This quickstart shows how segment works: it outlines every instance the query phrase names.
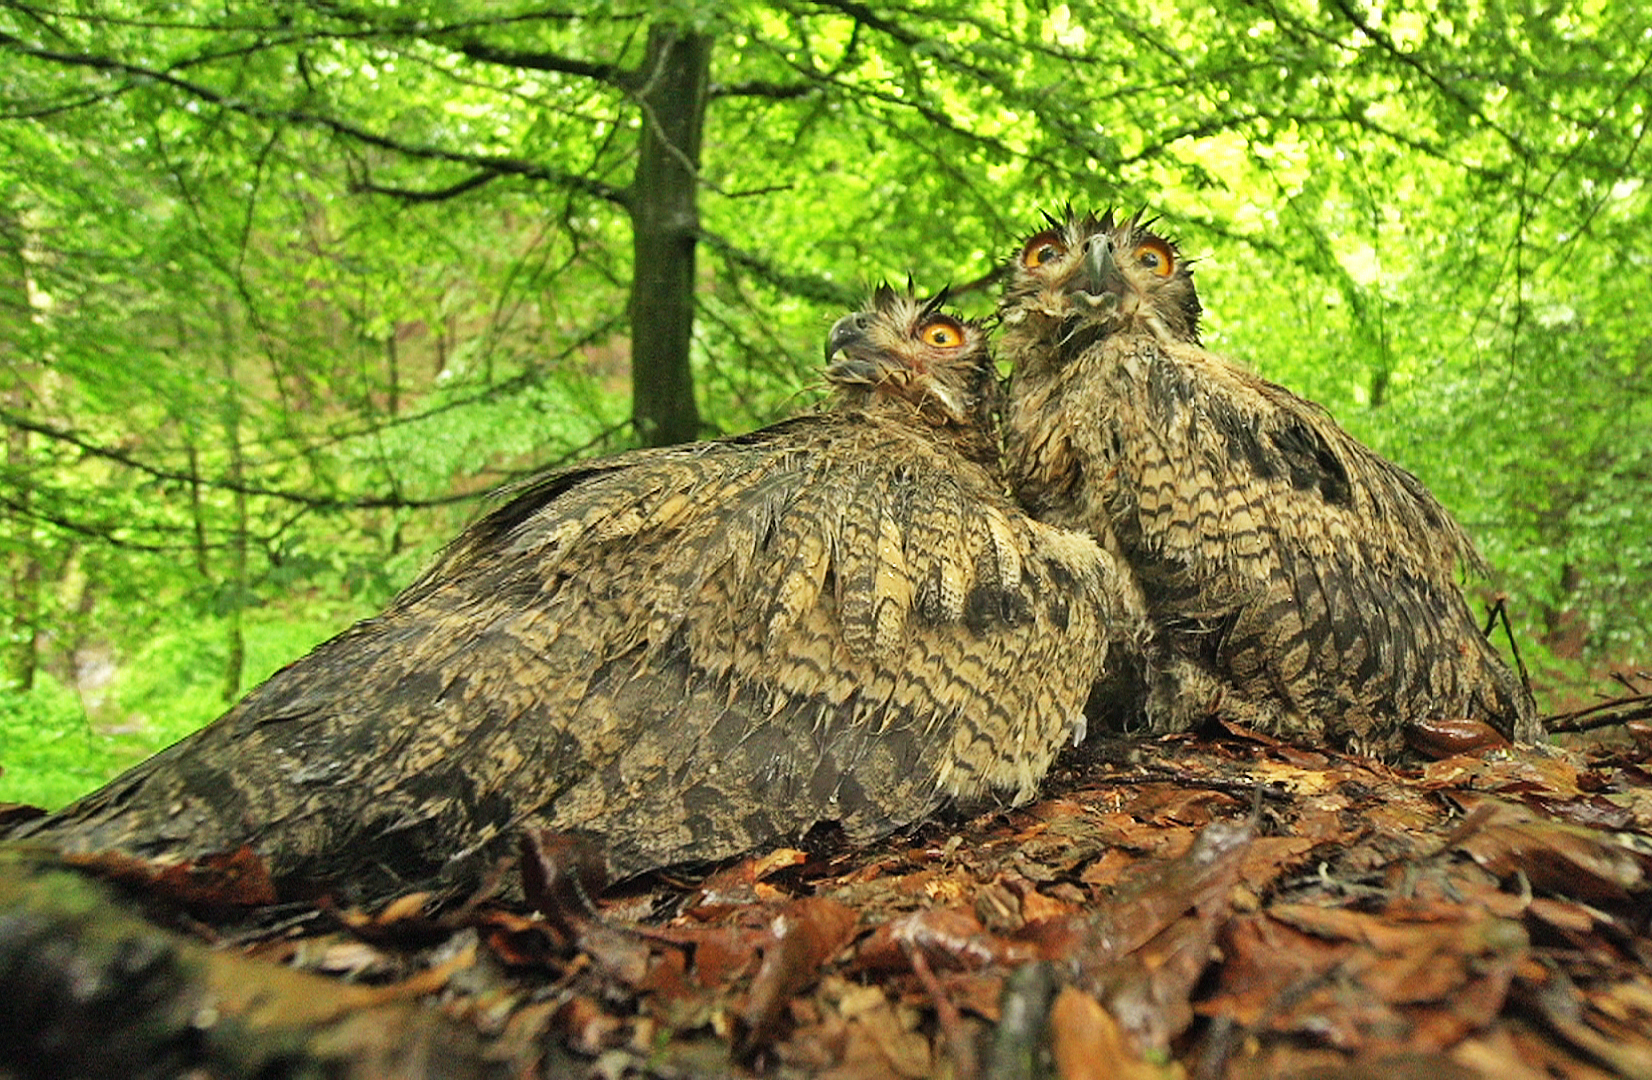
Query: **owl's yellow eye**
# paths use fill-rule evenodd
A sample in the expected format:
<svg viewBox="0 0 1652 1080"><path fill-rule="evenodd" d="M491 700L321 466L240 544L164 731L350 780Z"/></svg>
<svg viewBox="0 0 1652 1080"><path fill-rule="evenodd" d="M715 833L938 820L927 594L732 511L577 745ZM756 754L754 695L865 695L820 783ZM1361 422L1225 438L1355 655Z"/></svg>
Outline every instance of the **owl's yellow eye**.
<svg viewBox="0 0 1652 1080"><path fill-rule="evenodd" d="M1055 230L1047 230L1032 237L1024 246L1021 256L1021 263L1025 268L1036 269L1066 253L1068 249L1066 244Z"/></svg>
<svg viewBox="0 0 1652 1080"><path fill-rule="evenodd" d="M1140 265L1161 277L1169 277L1175 272L1176 264L1175 256L1167 243L1157 238L1151 238L1145 240L1136 247L1134 256Z"/></svg>
<svg viewBox="0 0 1652 1080"><path fill-rule="evenodd" d="M923 326L920 332L921 339L930 345L941 348L955 348L961 346L965 340L962 326L948 317L937 317L932 319Z"/></svg>

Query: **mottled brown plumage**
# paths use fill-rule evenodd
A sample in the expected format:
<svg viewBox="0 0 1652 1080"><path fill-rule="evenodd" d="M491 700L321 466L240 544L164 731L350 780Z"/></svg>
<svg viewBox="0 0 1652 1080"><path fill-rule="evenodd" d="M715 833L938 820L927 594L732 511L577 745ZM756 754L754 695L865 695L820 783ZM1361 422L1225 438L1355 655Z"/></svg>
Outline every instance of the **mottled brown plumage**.
<svg viewBox="0 0 1652 1080"><path fill-rule="evenodd" d="M1215 711L1279 735L1386 754L1400 750L1408 723L1475 718L1526 741L1541 735L1533 702L1477 628L1455 579L1459 568L1484 569L1468 537L1416 478L1353 440L1323 409L1207 351L1198 342L1199 301L1180 251L1136 219L1069 215L1024 244L1002 301L1001 354L1014 365L1006 425L1009 471L1022 503L1051 523L1088 528L1126 560L1142 585L1155 631L1148 652L1148 721L1155 730L1186 729Z"/></svg>
<svg viewBox="0 0 1652 1080"><path fill-rule="evenodd" d="M189 857L250 842L280 880L323 879L365 898L412 886L471 884L529 826L590 832L602 840L613 875L728 856L835 821L861 839L919 820L948 800L999 792L1015 802L1029 798L1059 747L1083 731L1082 703L1113 635L1134 626L1107 557L1088 536L1037 523L1016 509L996 468L996 384L980 327L951 319L938 305L882 288L869 309L834 326L828 351L836 401L828 410L716 442L623 454L540 477L470 528L382 614L359 624L274 676L218 721L44 822L33 838L76 850L114 848L154 857Z"/></svg>

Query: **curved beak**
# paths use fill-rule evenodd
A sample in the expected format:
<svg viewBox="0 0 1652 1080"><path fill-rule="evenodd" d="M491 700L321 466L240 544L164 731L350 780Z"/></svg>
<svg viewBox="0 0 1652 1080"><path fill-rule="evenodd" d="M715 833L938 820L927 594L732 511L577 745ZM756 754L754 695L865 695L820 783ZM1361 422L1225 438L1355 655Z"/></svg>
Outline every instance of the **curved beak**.
<svg viewBox="0 0 1652 1080"><path fill-rule="evenodd" d="M857 347L868 344L867 336L868 318L864 312L841 317L830 330L825 347L825 357L828 375L842 382L875 382L880 366L876 363L856 355Z"/></svg>
<svg viewBox="0 0 1652 1080"><path fill-rule="evenodd" d="M1091 308L1099 312L1117 310L1129 286L1113 257L1111 239L1106 236L1094 236L1087 241L1081 271L1065 286L1068 294L1082 300Z"/></svg>

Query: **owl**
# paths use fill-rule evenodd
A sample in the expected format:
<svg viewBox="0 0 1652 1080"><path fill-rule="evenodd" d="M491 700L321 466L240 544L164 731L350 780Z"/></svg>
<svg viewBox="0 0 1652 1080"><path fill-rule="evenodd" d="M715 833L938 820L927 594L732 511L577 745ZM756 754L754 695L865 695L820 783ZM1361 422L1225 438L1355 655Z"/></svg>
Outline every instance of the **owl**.
<svg viewBox="0 0 1652 1080"><path fill-rule="evenodd" d="M216 722L28 830L31 840L75 851L115 850L177 860L250 844L280 884L326 883L362 901L413 888L472 887L527 827L590 835L606 854L610 878L727 857L834 822L859 841L917 822L952 800L1028 800L1061 746L1083 736L1086 691L1104 669L1111 642L1142 633L1143 612L1091 536L1035 521L1013 503L998 464L998 385L981 326L949 316L941 301L881 287L866 308L830 329L825 378L834 395L825 408L736 438L620 454L538 477L475 522L385 612L359 623L272 677Z"/></svg>
<svg viewBox="0 0 1652 1080"><path fill-rule="evenodd" d="M1200 307L1187 259L1143 220L1069 213L1027 240L1014 261L1001 303L1001 353L1014 366L1005 416L1007 467L1021 503L1040 519L1090 532L1124 562L1140 584L1153 627L1146 655L1146 716L1152 730L1183 730L1217 714L1281 737L1386 756L1400 752L1412 725L1472 718L1524 742L1542 735L1532 699L1478 629L1458 584L1459 569L1485 570L1468 536L1412 474L1377 455L1344 432L1324 409L1200 347Z"/></svg>

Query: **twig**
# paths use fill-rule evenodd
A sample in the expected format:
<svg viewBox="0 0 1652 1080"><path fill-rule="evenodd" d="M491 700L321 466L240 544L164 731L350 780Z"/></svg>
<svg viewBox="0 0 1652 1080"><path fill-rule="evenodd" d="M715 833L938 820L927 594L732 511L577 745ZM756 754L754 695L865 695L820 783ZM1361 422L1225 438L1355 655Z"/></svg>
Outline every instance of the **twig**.
<svg viewBox="0 0 1652 1080"><path fill-rule="evenodd" d="M1528 695L1533 694L1530 676L1519 650L1506 607L1507 595L1499 593L1488 609L1488 620L1482 636L1489 638L1500 618L1522 683Z"/></svg>
<svg viewBox="0 0 1652 1080"><path fill-rule="evenodd" d="M1633 680L1637 680L1644 683L1652 679L1652 672L1640 671L1635 672L1633 676L1621 671L1614 671L1608 676L1632 694L1642 694L1647 692Z"/></svg>
<svg viewBox="0 0 1652 1080"><path fill-rule="evenodd" d="M902 945L910 965L934 1003L938 1021L954 1065L954 1075L961 1080L975 1080L980 1074L973 1043L963 1024L960 1011L947 995L926 959L920 946L910 941L903 941Z"/></svg>
<svg viewBox="0 0 1652 1080"><path fill-rule="evenodd" d="M1640 692L1627 697L1617 698L1591 706L1545 718L1545 725L1550 733L1575 733L1622 725L1638 720L1652 720L1652 692Z"/></svg>

